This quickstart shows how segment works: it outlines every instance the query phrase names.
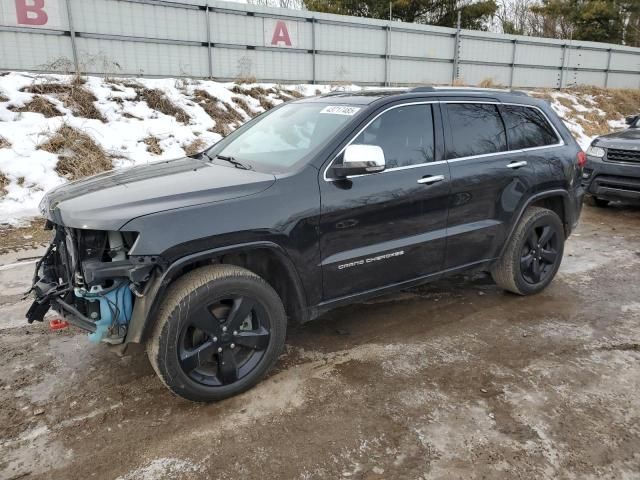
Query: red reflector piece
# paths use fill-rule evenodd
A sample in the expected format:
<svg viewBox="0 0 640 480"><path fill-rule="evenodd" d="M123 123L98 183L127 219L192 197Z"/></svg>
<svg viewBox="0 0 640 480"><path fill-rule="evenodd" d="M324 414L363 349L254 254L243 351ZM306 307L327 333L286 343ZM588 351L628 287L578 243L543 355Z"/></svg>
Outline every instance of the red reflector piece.
<svg viewBox="0 0 640 480"><path fill-rule="evenodd" d="M587 159L585 152L581 151L577 153L577 164L579 168L583 168L586 165Z"/></svg>
<svg viewBox="0 0 640 480"><path fill-rule="evenodd" d="M65 329L69 327L69 323L67 321L62 319L58 317L54 318L52 318L49 322L49 326L52 331Z"/></svg>

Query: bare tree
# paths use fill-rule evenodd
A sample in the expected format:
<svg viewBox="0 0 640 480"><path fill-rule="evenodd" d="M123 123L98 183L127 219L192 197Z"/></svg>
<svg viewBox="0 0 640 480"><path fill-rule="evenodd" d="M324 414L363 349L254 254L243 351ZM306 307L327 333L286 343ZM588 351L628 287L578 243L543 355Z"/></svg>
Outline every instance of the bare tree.
<svg viewBox="0 0 640 480"><path fill-rule="evenodd" d="M302 9L303 5L303 0L247 0L247 3L250 4L271 7L275 7L293 9Z"/></svg>
<svg viewBox="0 0 640 480"><path fill-rule="evenodd" d="M503 33L509 34L530 35L536 34L540 28L539 24L540 20L530 8L539 4L539 0L498 0L498 9L496 13L496 18L498 23L497 29Z"/></svg>

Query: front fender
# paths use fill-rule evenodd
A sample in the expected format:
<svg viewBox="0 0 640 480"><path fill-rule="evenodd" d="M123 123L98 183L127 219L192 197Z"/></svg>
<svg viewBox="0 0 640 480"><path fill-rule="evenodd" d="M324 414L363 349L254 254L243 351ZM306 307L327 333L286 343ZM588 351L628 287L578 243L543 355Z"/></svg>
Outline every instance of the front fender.
<svg viewBox="0 0 640 480"><path fill-rule="evenodd" d="M145 341L154 323L154 317L157 313L161 302L170 284L184 272L186 267L227 254L238 253L246 253L252 250L261 249L269 249L278 256L289 275L293 278L301 315L307 316L305 297L297 271L292 261L281 246L273 242L265 241L252 242L226 246L194 253L177 259L163 269L157 268L153 271L143 296L136 299L125 343L141 343Z"/></svg>

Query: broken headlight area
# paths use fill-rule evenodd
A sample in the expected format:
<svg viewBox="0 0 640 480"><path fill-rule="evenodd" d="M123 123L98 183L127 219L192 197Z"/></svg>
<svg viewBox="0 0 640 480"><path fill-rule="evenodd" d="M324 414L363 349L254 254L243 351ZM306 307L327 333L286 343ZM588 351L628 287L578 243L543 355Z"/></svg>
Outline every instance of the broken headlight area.
<svg viewBox="0 0 640 480"><path fill-rule="evenodd" d="M42 321L49 308L54 310L69 323L89 332L89 339L96 342L120 343L124 341L136 298L142 296L154 265L137 259L134 263L128 254L137 237L135 232L100 231L75 229L49 224L56 231L53 240L42 258L37 262L31 291L35 294L35 300L27 313L28 322Z"/></svg>

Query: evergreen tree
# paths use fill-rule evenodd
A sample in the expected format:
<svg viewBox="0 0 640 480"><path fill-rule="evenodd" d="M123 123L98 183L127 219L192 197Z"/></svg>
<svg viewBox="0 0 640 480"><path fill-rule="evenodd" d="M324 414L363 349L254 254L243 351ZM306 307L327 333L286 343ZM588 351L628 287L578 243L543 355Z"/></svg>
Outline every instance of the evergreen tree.
<svg viewBox="0 0 640 480"><path fill-rule="evenodd" d="M572 38L578 40L613 43L626 43L630 45L637 45L640 38L639 24L640 16L640 0L542 0L540 5L532 7L533 12L543 17L545 29L540 33L544 36L559 38Z"/></svg>
<svg viewBox="0 0 640 480"><path fill-rule="evenodd" d="M380 19L389 19L391 10L392 19L413 23L420 23L451 27L456 27L458 11L461 15L461 28L481 30L486 30L489 21L497 11L497 6L495 0L359 0L304 0L304 6L310 10L328 13L351 15Z"/></svg>

